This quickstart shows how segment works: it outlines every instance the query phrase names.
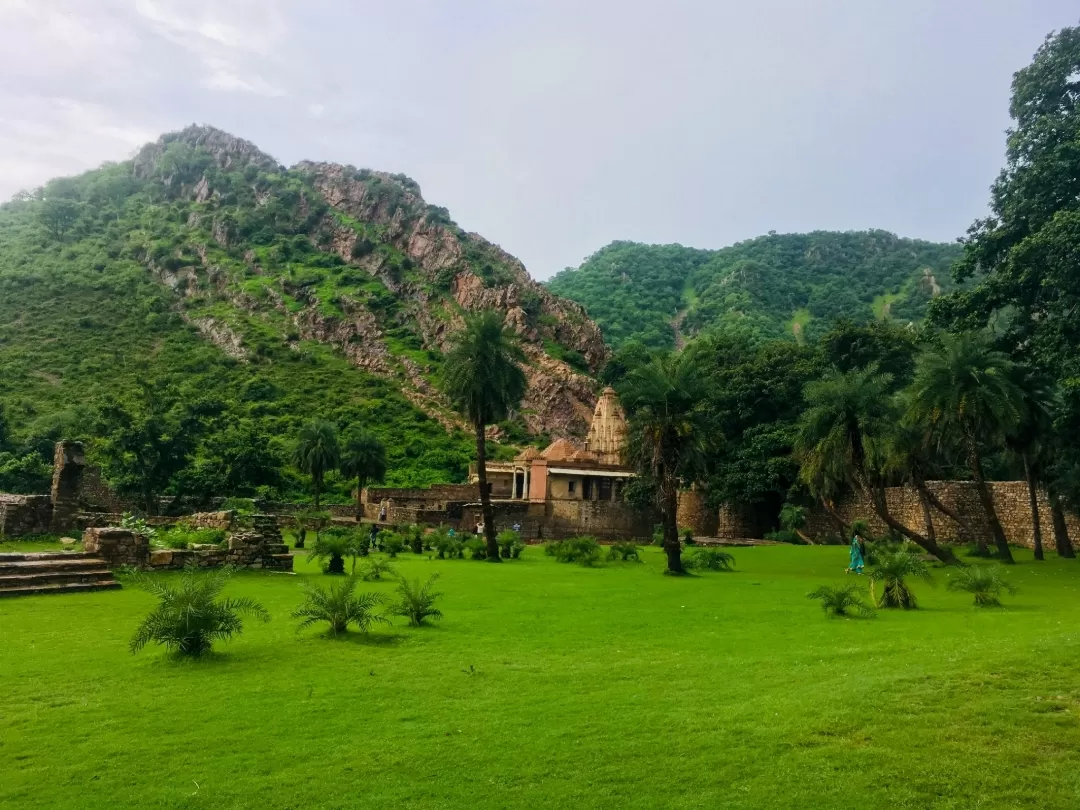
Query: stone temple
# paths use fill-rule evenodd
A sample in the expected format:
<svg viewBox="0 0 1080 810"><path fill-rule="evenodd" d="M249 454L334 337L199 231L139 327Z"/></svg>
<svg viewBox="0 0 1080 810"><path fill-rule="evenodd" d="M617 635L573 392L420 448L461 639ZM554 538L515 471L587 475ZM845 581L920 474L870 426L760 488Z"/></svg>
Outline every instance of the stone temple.
<svg viewBox="0 0 1080 810"><path fill-rule="evenodd" d="M558 439L542 451L534 447L527 448L511 462L488 462L487 467L488 486L492 500L543 504L553 501L621 502L624 485L634 474L625 464L622 457L626 441L626 418L613 388L608 387L602 393L596 405L587 438L581 448L568 439ZM470 471L470 483L477 484L475 464Z"/></svg>

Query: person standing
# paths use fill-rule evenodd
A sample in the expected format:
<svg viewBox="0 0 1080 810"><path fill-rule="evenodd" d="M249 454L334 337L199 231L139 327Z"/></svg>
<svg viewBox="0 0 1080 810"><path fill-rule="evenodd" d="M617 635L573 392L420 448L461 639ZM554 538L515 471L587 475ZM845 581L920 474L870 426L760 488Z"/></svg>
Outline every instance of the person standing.
<svg viewBox="0 0 1080 810"><path fill-rule="evenodd" d="M851 573L862 574L864 566L863 542L861 537L857 531L851 539L849 551L849 564L846 573Z"/></svg>

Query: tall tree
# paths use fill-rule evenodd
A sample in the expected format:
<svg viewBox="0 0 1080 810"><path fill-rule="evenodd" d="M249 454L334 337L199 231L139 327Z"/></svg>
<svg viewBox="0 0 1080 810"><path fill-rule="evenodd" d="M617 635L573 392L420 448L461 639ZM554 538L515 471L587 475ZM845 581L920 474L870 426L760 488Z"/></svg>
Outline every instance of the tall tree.
<svg viewBox="0 0 1080 810"><path fill-rule="evenodd" d="M362 490L370 483L378 483L384 480L387 468L385 445L374 434L362 428L358 428L347 435L341 451L340 470L343 476L356 479L356 519L358 523L362 518Z"/></svg>
<svg viewBox="0 0 1080 810"><path fill-rule="evenodd" d="M300 471L310 476L312 480L315 509L319 507L322 486L325 474L338 466L340 455L336 428L333 423L325 420L312 420L301 429L293 454L293 462Z"/></svg>
<svg viewBox="0 0 1080 810"><path fill-rule="evenodd" d="M863 495L881 520L891 529L909 538L942 561L953 562L953 555L930 538L924 536L897 520L888 509L885 491L889 469L889 450L898 418L891 393L893 382L891 374L879 373L876 366L844 373L834 369L822 379L807 384L804 395L807 406L799 422L793 452L800 463L800 480L844 529L848 527L834 507L836 498L851 489Z"/></svg>
<svg viewBox="0 0 1080 810"><path fill-rule="evenodd" d="M650 361L633 369L625 380L619 397L628 414L627 459L638 471L656 484L657 499L663 520L664 531L663 548L667 557L668 573L684 574L677 522L678 490L701 479L704 471L704 448L707 432L703 402L702 354L696 345L678 353L658 352L652 355Z"/></svg>
<svg viewBox="0 0 1080 810"><path fill-rule="evenodd" d="M1080 413L1080 387L1067 384L1080 377L1080 318L1075 316L1080 297L1080 274L1076 270L1080 238L1080 27L1068 27L1048 36L1028 66L1018 71L1013 77L1010 113L1015 125L1007 133L1006 164L991 190L991 215L972 224L964 241L964 256L955 269L958 280L977 280L966 289L937 299L931 307L931 315L940 324L971 329L992 325L998 333L1000 344L1055 382L1062 395L1062 409ZM1066 440L1054 448L1055 464L1068 466L1080 462L1080 446ZM1062 493L1066 501L1080 501L1080 490Z"/></svg>
<svg viewBox="0 0 1080 810"><path fill-rule="evenodd" d="M148 515L156 511L156 497L168 488L174 476L188 466L204 426L198 407L185 402L172 387L164 383L141 383L136 396L126 401L109 399L98 409L96 431L101 438L94 442L93 453L100 462L106 478L121 495L138 497Z"/></svg>
<svg viewBox="0 0 1080 810"><path fill-rule="evenodd" d="M476 442L478 485L489 561L499 562L500 558L487 478L486 457L486 427L507 418L511 411L518 406L526 390L527 380L519 364L525 359L511 332L505 328L502 316L492 310L467 317L465 328L454 337L445 362L442 388L452 405L469 420L474 429Z"/></svg>
<svg viewBox="0 0 1080 810"><path fill-rule="evenodd" d="M996 512L983 469L983 459L988 448L1000 448L1020 426L1024 412L1024 394L1016 383L1016 367L1005 354L992 348L983 334L965 333L958 335L942 335L940 349L925 350L917 360L915 377L910 389L907 418L914 424L925 426L941 447L958 446L965 455L984 511L989 522L999 557L1006 563L1014 562L1005 533Z"/></svg>

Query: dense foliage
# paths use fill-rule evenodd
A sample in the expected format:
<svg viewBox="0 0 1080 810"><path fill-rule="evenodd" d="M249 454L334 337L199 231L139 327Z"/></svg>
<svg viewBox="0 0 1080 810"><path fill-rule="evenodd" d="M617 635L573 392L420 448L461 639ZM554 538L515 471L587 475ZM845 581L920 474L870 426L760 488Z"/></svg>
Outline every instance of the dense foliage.
<svg viewBox="0 0 1080 810"><path fill-rule="evenodd" d="M845 317L861 322L888 318L904 323L921 320L930 299L955 287L948 270L961 251L955 246L900 238L883 230L862 232L767 235L715 251L616 241L587 259L579 268L565 270L548 282L551 291L583 304L615 349L632 339L654 348L670 348L696 333L736 331L763 337L820 336L836 318Z"/></svg>

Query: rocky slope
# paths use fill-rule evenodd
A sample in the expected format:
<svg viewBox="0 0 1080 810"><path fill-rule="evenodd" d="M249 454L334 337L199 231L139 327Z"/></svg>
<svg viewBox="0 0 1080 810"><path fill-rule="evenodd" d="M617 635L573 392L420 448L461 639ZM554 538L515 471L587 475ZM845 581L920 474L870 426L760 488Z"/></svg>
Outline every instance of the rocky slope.
<svg viewBox="0 0 1080 810"><path fill-rule="evenodd" d="M132 253L176 293L185 318L232 358L244 363L268 336L250 325L260 322L297 350L305 340L332 346L356 366L401 384L402 393L417 407L449 428L461 425L433 384L443 353L468 312L496 308L519 337L527 359L528 390L518 420L530 434L583 435L596 398L592 374L606 362L607 350L599 329L580 305L559 297L531 279L519 261L477 234L463 232L444 209L426 204L416 183L407 177L334 164L303 162L287 170L251 143L212 128L193 126L144 147L130 164L133 177L152 198L160 194L180 228L151 228L133 237Z"/></svg>

